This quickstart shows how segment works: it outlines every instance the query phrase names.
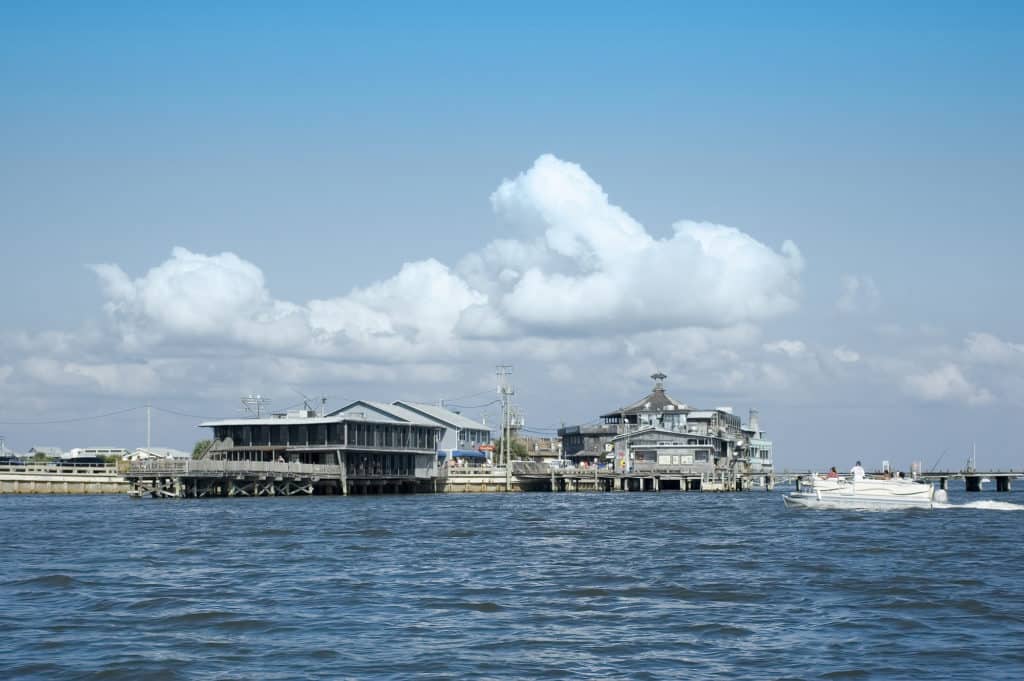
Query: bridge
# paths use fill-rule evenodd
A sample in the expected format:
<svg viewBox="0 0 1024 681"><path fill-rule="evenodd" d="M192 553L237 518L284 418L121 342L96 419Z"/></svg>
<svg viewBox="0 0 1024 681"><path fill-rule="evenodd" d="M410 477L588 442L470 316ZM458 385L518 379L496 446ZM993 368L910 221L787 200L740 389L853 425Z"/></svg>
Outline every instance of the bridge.
<svg viewBox="0 0 1024 681"><path fill-rule="evenodd" d="M1010 470L980 471L973 470L930 472L918 474L918 479L928 481L938 481L942 490L947 489L949 480L954 479L963 479L965 483L965 491L970 492L982 492L982 479L995 480L996 492L1011 492L1011 479L1024 477L1024 472L1017 472Z"/></svg>
<svg viewBox="0 0 1024 681"><path fill-rule="evenodd" d="M115 464L75 464L68 462L42 462L27 461L23 462L0 464L0 493L7 494L100 494L123 493L128 489L128 483Z"/></svg>
<svg viewBox="0 0 1024 681"><path fill-rule="evenodd" d="M965 483L965 491L970 492L981 492L983 488L982 481L986 479L995 481L995 492L1008 492L1012 491L1011 481L1015 478L1024 478L1024 471L1009 470L978 471L974 470L946 471L930 471L917 474L913 479L917 481L930 482L939 482L940 488L948 491L949 480L963 479ZM820 473L810 471L804 472L796 472L785 471L774 474L778 483L795 483L799 486L800 482ZM868 473L868 477L882 477L884 474L878 472Z"/></svg>

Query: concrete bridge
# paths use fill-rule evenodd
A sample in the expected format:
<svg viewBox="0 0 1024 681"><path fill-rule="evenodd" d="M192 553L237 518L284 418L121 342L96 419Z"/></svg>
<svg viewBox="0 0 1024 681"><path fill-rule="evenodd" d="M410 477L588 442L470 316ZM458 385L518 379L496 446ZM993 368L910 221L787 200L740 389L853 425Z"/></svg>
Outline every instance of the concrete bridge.
<svg viewBox="0 0 1024 681"><path fill-rule="evenodd" d="M995 482L997 492L1011 492L1011 479L1024 477L1024 472L1016 472L1012 470L981 471L958 471L930 472L919 474L917 479L927 481L938 481L942 490L947 489L949 480L954 479L963 479L965 483L965 491L970 492L982 492L982 480L986 478Z"/></svg>
<svg viewBox="0 0 1024 681"><path fill-rule="evenodd" d="M0 464L0 493L7 494L113 494L126 492L129 488L129 484L119 471L116 464L71 464L63 462L24 462L12 464Z"/></svg>

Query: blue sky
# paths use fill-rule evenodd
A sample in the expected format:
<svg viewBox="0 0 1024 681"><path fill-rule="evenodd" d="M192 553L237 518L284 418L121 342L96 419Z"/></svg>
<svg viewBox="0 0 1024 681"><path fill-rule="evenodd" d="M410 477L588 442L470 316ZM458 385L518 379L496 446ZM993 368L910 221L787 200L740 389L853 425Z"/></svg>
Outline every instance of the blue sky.
<svg viewBox="0 0 1024 681"><path fill-rule="evenodd" d="M234 413L238 394L261 391L286 407L297 394L437 400L484 392L498 363L514 364L521 406L536 429L589 420L644 393L654 366L664 371L675 397L701 406L759 407L782 466L841 465L854 458L934 461L944 449L958 462L977 441L980 461L1024 467L1023 454L1010 429L1024 405L1024 325L1013 303L1021 291L1024 21L1019 4L981 3L786 5L642 3L637 7L580 3L486 8L471 4L178 4L164 9L7 2L0 11L0 219L5 247L4 339L0 343L0 431L17 450L39 444L136 446L145 432L138 413L68 424L24 424L114 411L148 402L197 416ZM672 236L683 219L729 227L763 247L731 261L732 236L700 258ZM628 264L599 253L614 219L610 206L619 206L651 243ZM559 306L557 281L598 286L605 281L646 312L620 304ZM186 449L197 436L194 420L164 413L155 430L161 443ZM204 297L173 274L197 266L222 295ZM531 245L548 239L545 249L495 255L496 240ZM644 269L671 294L632 291ZM240 323L220 333L204 321L219 314ZM785 270L787 240L800 252L799 271ZM533 269L538 277L533 299L516 278ZM720 306L700 307L708 286L719 291ZM484 313L498 332L479 337ZM599 254L566 251L566 238Z"/></svg>

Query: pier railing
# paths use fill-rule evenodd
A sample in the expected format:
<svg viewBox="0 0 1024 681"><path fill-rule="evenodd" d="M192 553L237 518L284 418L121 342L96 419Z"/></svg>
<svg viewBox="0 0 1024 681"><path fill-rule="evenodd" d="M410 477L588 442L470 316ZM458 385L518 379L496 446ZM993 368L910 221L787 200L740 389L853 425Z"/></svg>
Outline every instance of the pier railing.
<svg viewBox="0 0 1024 681"><path fill-rule="evenodd" d="M309 464L289 462L228 461L203 459L192 460L154 460L133 462L128 469L128 475L183 476L191 473L208 474L250 474L254 473L300 475L338 475L340 470L339 465L321 464Z"/></svg>

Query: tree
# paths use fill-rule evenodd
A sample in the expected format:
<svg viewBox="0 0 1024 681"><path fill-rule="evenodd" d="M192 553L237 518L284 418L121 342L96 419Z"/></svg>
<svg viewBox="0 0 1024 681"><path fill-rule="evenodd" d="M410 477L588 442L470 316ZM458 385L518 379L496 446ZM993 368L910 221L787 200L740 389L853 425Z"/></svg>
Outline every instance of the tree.
<svg viewBox="0 0 1024 681"><path fill-rule="evenodd" d="M528 454L528 449L525 443L516 439L512 439L510 444L511 446L511 458L514 460L521 460L527 458ZM497 457L502 450L501 438L494 441L494 451L493 456Z"/></svg>
<svg viewBox="0 0 1024 681"><path fill-rule="evenodd" d="M212 440L205 439L197 442L193 448L192 459L201 459L207 452L213 444Z"/></svg>

